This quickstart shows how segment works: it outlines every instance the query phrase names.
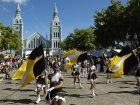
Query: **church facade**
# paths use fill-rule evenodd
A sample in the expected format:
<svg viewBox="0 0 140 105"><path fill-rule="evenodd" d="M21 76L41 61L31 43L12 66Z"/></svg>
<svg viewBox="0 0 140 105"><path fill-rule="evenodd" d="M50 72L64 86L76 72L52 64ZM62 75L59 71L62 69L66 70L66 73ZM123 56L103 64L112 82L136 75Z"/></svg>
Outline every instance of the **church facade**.
<svg viewBox="0 0 140 105"><path fill-rule="evenodd" d="M58 17L58 13L56 5L55 5L53 14L53 18L51 22L50 29L50 39L51 40L47 39L47 35L46 38L37 31L35 32L27 38L25 39L23 39L24 34L25 36L23 29L24 31L24 23L22 18L21 17L21 10L19 4L18 5L16 9L15 17L13 19L12 24L12 28L15 30L13 31L19 33L19 34L21 38L21 42L23 43L23 48L16 52L21 56L24 57L29 54L30 54L30 53L33 49L37 47L42 43L43 43L44 51L44 55L48 54L49 55L59 55L61 52L61 48L60 43L62 40L62 26L60 21Z"/></svg>

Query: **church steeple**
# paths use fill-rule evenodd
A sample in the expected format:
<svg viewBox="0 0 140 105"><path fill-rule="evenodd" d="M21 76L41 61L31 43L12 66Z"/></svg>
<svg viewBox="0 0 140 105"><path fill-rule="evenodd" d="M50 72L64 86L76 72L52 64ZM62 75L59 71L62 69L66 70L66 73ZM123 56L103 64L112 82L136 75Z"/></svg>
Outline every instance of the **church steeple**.
<svg viewBox="0 0 140 105"><path fill-rule="evenodd" d="M56 19L60 20L58 18L58 13L56 5L56 2L55 5L53 15L53 20Z"/></svg>
<svg viewBox="0 0 140 105"><path fill-rule="evenodd" d="M50 33L51 47L51 51L59 51L60 53L61 49L60 42L61 42L62 34L62 26L60 21L59 20L58 15L58 11L55 3L53 14L53 19L51 23L50 29Z"/></svg>
<svg viewBox="0 0 140 105"><path fill-rule="evenodd" d="M19 2L15 11L15 17L13 19L12 24L12 28L15 30L13 31L19 34L21 38L21 42L23 43L23 29L24 25L23 27L23 21L21 17L21 12ZM23 49L20 49L18 52L19 55L23 56ZM24 49L24 46L23 47Z"/></svg>
<svg viewBox="0 0 140 105"><path fill-rule="evenodd" d="M20 11L21 13L20 7L18 2L18 5L16 11L15 17L18 16L20 17Z"/></svg>

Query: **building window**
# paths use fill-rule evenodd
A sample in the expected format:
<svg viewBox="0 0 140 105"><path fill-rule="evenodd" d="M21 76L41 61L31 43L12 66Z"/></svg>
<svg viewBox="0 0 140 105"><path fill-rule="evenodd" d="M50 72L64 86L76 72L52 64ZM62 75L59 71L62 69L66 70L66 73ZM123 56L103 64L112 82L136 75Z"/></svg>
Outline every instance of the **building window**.
<svg viewBox="0 0 140 105"><path fill-rule="evenodd" d="M57 26L57 23L56 24Z"/></svg>
<svg viewBox="0 0 140 105"><path fill-rule="evenodd" d="M17 22L18 24L18 21Z"/></svg>
<svg viewBox="0 0 140 105"><path fill-rule="evenodd" d="M58 49L59 47L59 41L58 43Z"/></svg>
<svg viewBox="0 0 140 105"><path fill-rule="evenodd" d="M55 41L54 43L54 49L55 47Z"/></svg>
<svg viewBox="0 0 140 105"><path fill-rule="evenodd" d="M54 33L54 38L55 36L55 31Z"/></svg>
<svg viewBox="0 0 140 105"><path fill-rule="evenodd" d="M31 41L31 48L33 48L33 41Z"/></svg>
<svg viewBox="0 0 140 105"><path fill-rule="evenodd" d="M57 36L57 31L56 33L56 38Z"/></svg>
<svg viewBox="0 0 140 105"><path fill-rule="evenodd" d="M56 49L57 47L57 40L56 42Z"/></svg>
<svg viewBox="0 0 140 105"><path fill-rule="evenodd" d="M17 28L18 30L18 27Z"/></svg>
<svg viewBox="0 0 140 105"><path fill-rule="evenodd" d="M58 38L59 36L59 31L58 33Z"/></svg>
<svg viewBox="0 0 140 105"><path fill-rule="evenodd" d="M30 49L30 44L28 46Z"/></svg>
<svg viewBox="0 0 140 105"><path fill-rule="evenodd" d="M34 49L36 47L35 42L35 38L34 41Z"/></svg>

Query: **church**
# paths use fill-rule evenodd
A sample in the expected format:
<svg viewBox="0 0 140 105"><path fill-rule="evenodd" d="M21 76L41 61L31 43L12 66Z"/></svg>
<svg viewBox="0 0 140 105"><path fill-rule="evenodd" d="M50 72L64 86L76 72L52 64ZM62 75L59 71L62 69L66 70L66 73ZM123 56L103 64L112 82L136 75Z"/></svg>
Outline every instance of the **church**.
<svg viewBox="0 0 140 105"><path fill-rule="evenodd" d="M61 52L61 48L60 43L62 40L62 26L60 21L58 17L58 13L56 5L54 6L53 17L52 22L51 20L50 31L50 40L48 39L43 36L37 31L35 32L27 38L25 39L22 37L25 35L23 31L24 29L24 24L23 20L21 16L21 12L20 5L18 4L16 9L15 16L12 21L12 28L15 30L13 31L19 33L19 34L21 37L21 41L23 44L23 45L22 49L21 49L15 52L19 55L23 57L26 57L26 55L30 54L30 53L33 49L37 47L42 43L43 43L44 51L44 56L46 56L46 54L51 55L59 55Z"/></svg>

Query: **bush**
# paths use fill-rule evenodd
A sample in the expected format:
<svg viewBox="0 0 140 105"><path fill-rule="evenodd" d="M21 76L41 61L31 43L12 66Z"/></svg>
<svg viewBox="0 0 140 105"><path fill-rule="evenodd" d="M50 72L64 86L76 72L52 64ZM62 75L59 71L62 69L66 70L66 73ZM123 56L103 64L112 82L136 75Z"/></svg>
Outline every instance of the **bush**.
<svg viewBox="0 0 140 105"><path fill-rule="evenodd" d="M0 54L0 59L3 59L4 58L4 54Z"/></svg>

